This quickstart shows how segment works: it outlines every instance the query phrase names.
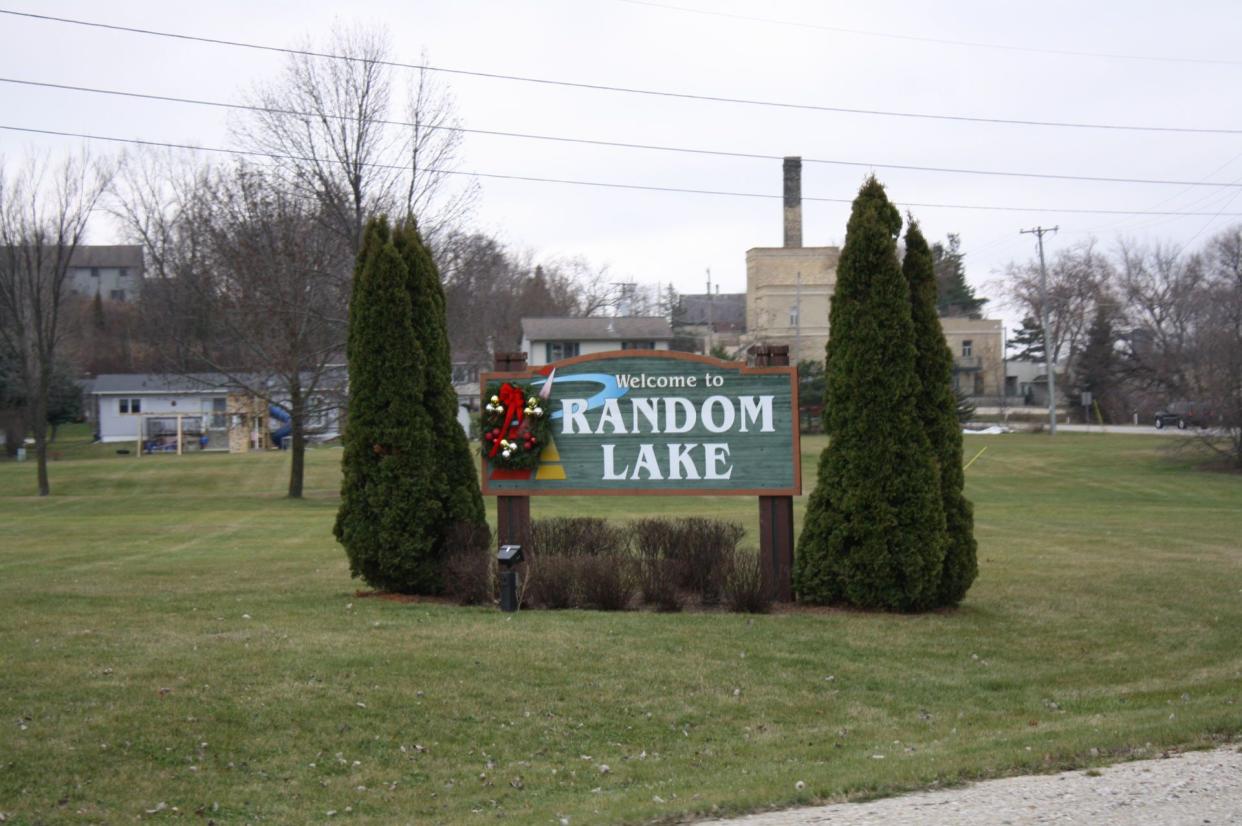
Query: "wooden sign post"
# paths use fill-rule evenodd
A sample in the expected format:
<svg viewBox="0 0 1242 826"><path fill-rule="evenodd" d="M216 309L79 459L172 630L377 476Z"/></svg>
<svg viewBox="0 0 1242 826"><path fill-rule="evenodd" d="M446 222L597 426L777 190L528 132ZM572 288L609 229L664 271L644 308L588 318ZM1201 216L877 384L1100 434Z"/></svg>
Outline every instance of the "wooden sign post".
<svg viewBox="0 0 1242 826"><path fill-rule="evenodd" d="M528 546L530 537L530 502L529 495L497 495L497 525L499 545L512 544ZM527 354L523 352L496 352L494 356L494 370L500 374L525 374L527 366ZM484 461L484 480L487 476L487 460L485 456ZM486 389L486 375L483 388Z"/></svg>
<svg viewBox="0 0 1242 826"><path fill-rule="evenodd" d="M793 517L793 497L788 495L759 497L760 551L760 561L767 593L777 602L793 602L792 579L794 540ZM789 367L788 345L771 345L758 347L754 353L756 366ZM795 428L801 429L795 415ZM797 379L795 370L794 379L796 393Z"/></svg>
<svg viewBox="0 0 1242 826"><path fill-rule="evenodd" d="M788 365L788 347L768 347L759 349L754 367L699 355L669 351L629 350L586 355L528 370L525 353L496 353L495 372L481 376L483 402L492 417L501 415L490 399L525 399L541 410L543 444L528 429L516 428L499 435L521 443L504 445L525 460L520 464L496 453L497 438L483 451L483 494L497 496L499 541L503 544L528 544L530 537L530 495L741 495L758 497L760 508L760 560L769 595L777 601L790 601L793 552L792 497L802 493L797 371ZM507 414L484 436L494 436L514 418Z"/></svg>

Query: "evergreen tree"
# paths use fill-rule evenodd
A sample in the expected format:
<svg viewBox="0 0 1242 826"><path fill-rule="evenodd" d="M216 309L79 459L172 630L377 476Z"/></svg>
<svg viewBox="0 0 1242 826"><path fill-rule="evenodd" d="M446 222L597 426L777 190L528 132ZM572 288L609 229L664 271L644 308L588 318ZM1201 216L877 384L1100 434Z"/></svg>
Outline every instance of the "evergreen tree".
<svg viewBox="0 0 1242 826"><path fill-rule="evenodd" d="M915 371L920 383L917 406L922 425L938 464L941 501L945 518L947 541L936 603L943 606L959 604L977 575L977 551L973 531L973 507L964 495L964 480L959 402L952 387L953 356L945 340L937 312L937 284L931 251L917 224L911 219L906 235L903 271L909 286L917 356Z"/></svg>
<svg viewBox="0 0 1242 826"><path fill-rule="evenodd" d="M1118 361L1113 320L1116 310L1115 305L1107 299L1097 301L1095 314L1087 333L1086 343L1076 365L1074 394L1076 398L1085 392L1090 392L1105 421L1110 418L1108 411L1117 380ZM1089 417L1089 410L1083 413Z"/></svg>
<svg viewBox="0 0 1242 826"><path fill-rule="evenodd" d="M960 235L950 233L947 237L947 244L935 243L931 249L937 289L937 311L940 316L963 316L976 319L982 317L983 306L987 303L988 299L977 297L973 289L966 280L964 256L960 248Z"/></svg>
<svg viewBox="0 0 1242 826"><path fill-rule="evenodd" d="M925 609L937 603L946 538L937 467L917 412L918 383L910 293L897 258L896 243L902 219L875 178L867 179L854 203L838 265L837 282L830 312L830 337L826 354L825 428L831 440L819 459L817 486L809 499L795 564L795 584L800 600L815 603L846 603L860 607L905 611Z"/></svg>
<svg viewBox="0 0 1242 826"><path fill-rule="evenodd" d="M444 545L459 526L486 527L485 512L479 486L478 470L470 444L457 419L458 400L452 382L452 361L446 325L445 298L438 270L418 231L412 218L397 232L395 241L406 263L408 274L407 288L411 302L415 335L425 356L425 387L423 402L434 436L435 449L427 456L427 464L433 468L432 481L442 508L440 525L432 526L437 559L455 550Z"/></svg>
<svg viewBox="0 0 1242 826"><path fill-rule="evenodd" d="M436 496L432 481L437 470L432 459L437 448L430 418L423 404L426 385L426 357L415 330L406 264L392 237L385 217L370 220L358 258L350 307L347 355L350 373L348 415L344 437L342 499L334 531L349 556L351 573L377 588L410 593L433 593L441 589L440 565L436 555L435 527L440 524L443 506Z"/></svg>
<svg viewBox="0 0 1242 826"><path fill-rule="evenodd" d="M1045 353L1042 327L1034 317L1028 315L1022 319L1021 326L1010 337L1007 343L1007 348L1014 352L1013 359L1023 361L1044 361Z"/></svg>

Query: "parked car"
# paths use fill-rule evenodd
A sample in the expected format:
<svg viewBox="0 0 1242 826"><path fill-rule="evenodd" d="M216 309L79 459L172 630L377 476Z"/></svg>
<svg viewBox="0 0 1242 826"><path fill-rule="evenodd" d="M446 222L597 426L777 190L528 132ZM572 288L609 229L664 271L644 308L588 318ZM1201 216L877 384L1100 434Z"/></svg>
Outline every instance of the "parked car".
<svg viewBox="0 0 1242 826"><path fill-rule="evenodd" d="M1178 429L1184 430L1188 427L1207 427L1211 422L1211 415L1209 410L1201 404L1191 403L1173 403L1163 410L1156 412L1154 419L1156 429L1162 429L1169 425L1176 425Z"/></svg>

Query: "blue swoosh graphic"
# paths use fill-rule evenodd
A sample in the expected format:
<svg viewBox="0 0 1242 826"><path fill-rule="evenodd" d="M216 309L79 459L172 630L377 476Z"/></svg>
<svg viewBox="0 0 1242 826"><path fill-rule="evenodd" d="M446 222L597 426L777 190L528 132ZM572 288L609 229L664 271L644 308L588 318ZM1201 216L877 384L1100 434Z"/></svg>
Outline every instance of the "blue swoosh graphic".
<svg viewBox="0 0 1242 826"><path fill-rule="evenodd" d="M556 375L553 380L554 386L557 381L570 382L588 382L602 385L602 390L587 399L588 404L586 410L592 410L601 407L607 399L621 398L628 393L628 389L619 387L615 375L609 374L585 373L569 375ZM552 420L563 417L563 411L559 410L551 414ZM547 380L531 381L532 387L541 387Z"/></svg>

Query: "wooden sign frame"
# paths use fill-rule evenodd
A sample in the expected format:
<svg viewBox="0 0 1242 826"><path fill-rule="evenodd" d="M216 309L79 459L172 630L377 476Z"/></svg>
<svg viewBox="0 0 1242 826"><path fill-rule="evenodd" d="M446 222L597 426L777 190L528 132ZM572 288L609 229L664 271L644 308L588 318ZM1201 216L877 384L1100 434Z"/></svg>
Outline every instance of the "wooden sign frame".
<svg viewBox="0 0 1242 826"><path fill-rule="evenodd" d="M486 456L480 456L483 495L495 496L799 496L802 492L798 382L796 368L788 366L748 366L703 355L673 351L645 350L616 350L574 357L535 368L498 371L480 374L480 399L487 399L487 386L493 382L520 381L545 377L552 370L579 364L618 358L655 358L702 365L741 375L784 375L789 377L791 389L793 485L785 488L709 488L697 487L619 488L597 487L541 489L492 488Z"/></svg>
<svg viewBox="0 0 1242 826"><path fill-rule="evenodd" d="M530 539L530 501L532 496L556 495L603 496L641 496L645 495L690 496L750 495L759 498L759 557L765 588L770 598L778 602L792 602L793 532L793 497L802 493L801 436L797 369L789 365L787 346L760 346L752 349L756 366L741 365L708 356L670 351L640 350L620 350L575 357L532 369L527 367L525 352L497 352L494 356L494 371L481 376L481 399L486 398L487 384L497 381L533 379L548 374L553 368L619 357L664 358L716 367L743 374L781 374L790 376L792 392L792 442L793 484L787 489L602 489L598 488L541 490L492 489L488 483L488 462L480 455L483 494L497 497L497 539L502 544L528 544Z"/></svg>

